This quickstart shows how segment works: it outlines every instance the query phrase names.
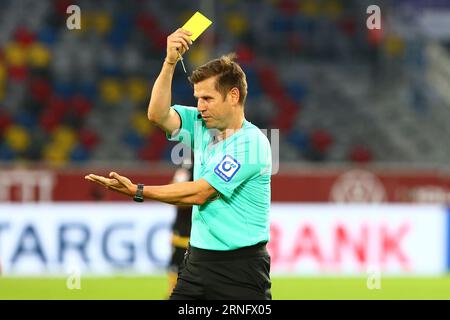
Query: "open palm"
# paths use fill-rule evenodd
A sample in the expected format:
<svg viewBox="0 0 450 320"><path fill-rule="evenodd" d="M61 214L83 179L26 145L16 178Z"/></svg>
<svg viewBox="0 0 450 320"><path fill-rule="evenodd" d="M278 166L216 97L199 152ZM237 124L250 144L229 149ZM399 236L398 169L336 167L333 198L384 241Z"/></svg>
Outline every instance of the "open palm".
<svg viewBox="0 0 450 320"><path fill-rule="evenodd" d="M118 174L112 171L109 175L110 178L105 177L93 174L88 174L90 175L85 176L85 179L90 181L101 185L108 189L130 196L134 195L136 187L131 181L131 180Z"/></svg>

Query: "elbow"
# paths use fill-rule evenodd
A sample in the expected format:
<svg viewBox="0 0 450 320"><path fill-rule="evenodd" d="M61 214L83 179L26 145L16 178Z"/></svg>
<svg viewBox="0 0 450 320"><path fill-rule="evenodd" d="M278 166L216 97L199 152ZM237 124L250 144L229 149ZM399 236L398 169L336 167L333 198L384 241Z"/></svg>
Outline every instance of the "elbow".
<svg viewBox="0 0 450 320"><path fill-rule="evenodd" d="M197 205L199 206L203 205L207 202L208 198L200 195L196 196L193 200L193 205Z"/></svg>
<svg viewBox="0 0 450 320"><path fill-rule="evenodd" d="M160 119L160 118L156 113L149 110L147 114L148 120L153 124L157 124Z"/></svg>
<svg viewBox="0 0 450 320"><path fill-rule="evenodd" d="M211 188L211 189L208 190L204 192L200 192L196 195L194 199L195 205L204 205L209 199L215 195L217 195L217 191L216 190Z"/></svg>
<svg viewBox="0 0 450 320"><path fill-rule="evenodd" d="M159 109L150 107L148 109L147 116L148 120L153 124L156 125L160 125L164 123L167 119L169 115L169 110L161 112L159 111L154 111Z"/></svg>

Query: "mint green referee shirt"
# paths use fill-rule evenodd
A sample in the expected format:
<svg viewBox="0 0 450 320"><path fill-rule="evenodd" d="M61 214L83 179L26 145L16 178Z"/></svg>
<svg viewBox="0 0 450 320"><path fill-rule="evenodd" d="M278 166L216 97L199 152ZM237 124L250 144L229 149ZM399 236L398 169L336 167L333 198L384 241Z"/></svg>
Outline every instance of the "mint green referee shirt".
<svg viewBox="0 0 450 320"><path fill-rule="evenodd" d="M190 147L194 153L194 181L203 178L220 193L219 197L202 205L193 205L192 224L190 243L194 247L211 250L232 250L252 245L269 240L269 215L271 191L270 185L271 179L272 160L270 145L266 136L253 124L245 120L241 129L222 141L214 142L213 135L213 129L208 129L196 108L177 105L172 106L179 113L181 120L181 129L174 136L166 135L170 141L179 141Z"/></svg>

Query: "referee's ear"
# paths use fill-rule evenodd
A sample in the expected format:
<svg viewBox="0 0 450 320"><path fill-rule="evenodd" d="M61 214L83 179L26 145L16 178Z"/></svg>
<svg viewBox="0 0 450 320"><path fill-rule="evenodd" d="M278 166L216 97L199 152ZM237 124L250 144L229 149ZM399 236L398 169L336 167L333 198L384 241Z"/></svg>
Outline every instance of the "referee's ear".
<svg viewBox="0 0 450 320"><path fill-rule="evenodd" d="M228 93L228 94L230 97L231 101L233 105L238 104L239 104L240 94L240 92L238 88L237 87L233 87Z"/></svg>

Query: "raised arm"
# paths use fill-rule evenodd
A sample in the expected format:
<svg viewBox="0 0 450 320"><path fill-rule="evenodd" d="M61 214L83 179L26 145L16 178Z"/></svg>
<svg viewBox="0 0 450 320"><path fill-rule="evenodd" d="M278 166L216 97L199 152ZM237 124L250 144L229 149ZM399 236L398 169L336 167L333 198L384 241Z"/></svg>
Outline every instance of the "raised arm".
<svg viewBox="0 0 450 320"><path fill-rule="evenodd" d="M148 107L148 118L151 122L170 134L174 131L180 128L181 122L179 116L175 110L171 108L171 89L173 76L176 64L179 58L179 53L182 54L188 50L189 50L189 46L192 42L189 37L192 33L183 29L179 29L167 37L167 51L161 72L155 82L152 90L151 97Z"/></svg>

